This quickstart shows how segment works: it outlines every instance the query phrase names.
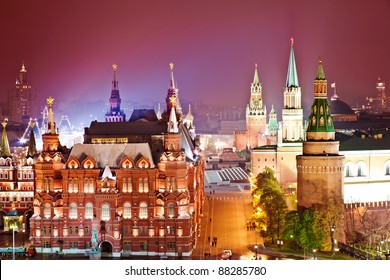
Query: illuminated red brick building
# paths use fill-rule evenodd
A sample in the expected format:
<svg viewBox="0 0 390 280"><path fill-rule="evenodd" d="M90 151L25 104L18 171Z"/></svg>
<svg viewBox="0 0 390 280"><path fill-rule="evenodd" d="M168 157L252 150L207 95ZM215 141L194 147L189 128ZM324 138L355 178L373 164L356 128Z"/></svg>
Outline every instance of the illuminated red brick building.
<svg viewBox="0 0 390 280"><path fill-rule="evenodd" d="M56 149L58 136L55 131L48 131L44 136L44 150L38 157L36 168L36 193L34 203L34 215L31 219L31 239L39 251L63 251L69 253L85 252L91 249L92 232L98 233L98 245L103 252L110 252L113 256L126 255L164 255L191 256L199 230L198 225L202 209L204 178L204 163L198 153L193 123L176 121L184 118L176 109L177 96L170 96L167 108L171 108L168 120L159 120L155 117L146 119L139 112L135 112L138 118L132 116L129 122L94 122L86 130L84 144L75 144L66 160ZM49 125L55 127L54 122L48 121Z"/></svg>

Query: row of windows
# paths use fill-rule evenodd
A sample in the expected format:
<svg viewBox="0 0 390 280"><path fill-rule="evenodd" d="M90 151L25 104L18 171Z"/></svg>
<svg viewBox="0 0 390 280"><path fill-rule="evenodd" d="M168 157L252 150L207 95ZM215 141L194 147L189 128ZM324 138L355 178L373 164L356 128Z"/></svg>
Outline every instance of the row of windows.
<svg viewBox="0 0 390 280"><path fill-rule="evenodd" d="M367 166L365 162L361 161L359 161L356 165L352 162L347 162L345 163L344 172L344 176L347 177L353 177L358 176L356 177L366 176L367 174ZM390 161L386 161L385 163L384 170L384 175L390 175Z"/></svg>
<svg viewBox="0 0 390 280"><path fill-rule="evenodd" d="M169 242L166 242L166 250L169 251L174 251L176 248L176 242L171 241L167 241ZM82 248L84 242L80 242L74 241L69 243L71 249L75 249ZM128 241L124 241L123 244L123 250L128 251L132 251L132 242ZM140 241L139 243L140 247L140 251L147 251L148 249L148 242L146 241ZM43 244L43 248L51 248L52 246L52 242L48 241L44 241ZM91 248L91 242L85 242L85 248L87 249ZM157 240L155 246L159 246L161 245Z"/></svg>
<svg viewBox="0 0 390 280"><path fill-rule="evenodd" d="M29 201L33 201L33 197L2 197L1 196L0 201L23 201L21 202L27 201L25 202Z"/></svg>

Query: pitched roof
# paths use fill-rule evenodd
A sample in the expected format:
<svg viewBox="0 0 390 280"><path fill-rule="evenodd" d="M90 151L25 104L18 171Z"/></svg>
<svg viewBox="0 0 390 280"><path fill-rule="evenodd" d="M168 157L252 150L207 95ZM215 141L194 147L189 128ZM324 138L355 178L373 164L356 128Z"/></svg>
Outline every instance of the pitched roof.
<svg viewBox="0 0 390 280"><path fill-rule="evenodd" d="M126 143L124 144L75 144L72 149L69 158L73 157L77 159L81 162L88 156L94 159L98 164L99 168L102 168L108 165L114 168L118 168L122 159L127 156L135 161L139 158L139 154L143 156L150 162L151 168L155 168L155 164L152 157L152 153L150 147L148 143Z"/></svg>

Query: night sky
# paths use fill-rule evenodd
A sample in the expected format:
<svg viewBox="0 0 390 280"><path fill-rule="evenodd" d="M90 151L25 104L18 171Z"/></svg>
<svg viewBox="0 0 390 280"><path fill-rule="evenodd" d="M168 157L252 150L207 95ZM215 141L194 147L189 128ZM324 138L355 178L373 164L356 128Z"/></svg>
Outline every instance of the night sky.
<svg viewBox="0 0 390 280"><path fill-rule="evenodd" d="M117 76L122 99L148 106L155 106L157 102L164 102L169 82L169 65L171 61L175 64L174 73L179 89L180 99L190 101L201 100L208 103L245 106L248 101L255 63L258 63L260 80L263 86L263 99L269 109L272 103L280 110L283 100L283 88L285 83L291 36L295 37L295 52L304 110L313 102L313 86L317 65L317 57L321 56L330 91L330 83L337 82L337 92L341 99L353 106L358 102L361 106L366 96L377 96L376 83L378 76L390 86L390 0L358 1L310 1L202 0L190 1L180 0L72 1L0 1L0 92L3 102L9 88L13 88L23 59L34 87L38 90L43 103L45 97L52 95L59 102L66 104L70 101L100 101L107 104L111 89L112 64L118 64ZM104 113L88 112L96 114L101 121Z"/></svg>

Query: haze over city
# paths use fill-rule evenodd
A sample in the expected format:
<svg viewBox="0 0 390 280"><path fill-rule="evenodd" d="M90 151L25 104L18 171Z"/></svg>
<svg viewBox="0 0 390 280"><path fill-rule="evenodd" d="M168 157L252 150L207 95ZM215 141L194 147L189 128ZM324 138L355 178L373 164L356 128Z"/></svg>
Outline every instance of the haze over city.
<svg viewBox="0 0 390 280"><path fill-rule="evenodd" d="M302 88L302 105L306 112L312 101L313 88L318 56L321 56L329 84L335 82L339 97L352 106L363 105L366 97L378 95L375 86L378 77L388 84L390 75L388 51L390 47L390 21L386 19L390 11L390 2L385 0L371 1L213 1L146 1L2 1L0 5L0 32L2 40L0 47L0 87L1 103L5 102L8 90L12 89L23 60L33 86L38 91L42 106L47 96L52 95L61 107L60 114L77 115L71 108L76 104L97 104L102 112L90 111L87 106L83 113L102 120L109 98L113 73L111 64L118 64L117 78L124 109L130 116L133 106L151 107L164 102L169 81L169 63L173 61L175 78L178 83L180 99L192 102L200 100L207 104L236 105L244 107L248 101L255 63L259 64L259 77L263 87L263 98L268 107L275 103L277 110L281 108L286 77L291 36L293 36L299 81Z"/></svg>

